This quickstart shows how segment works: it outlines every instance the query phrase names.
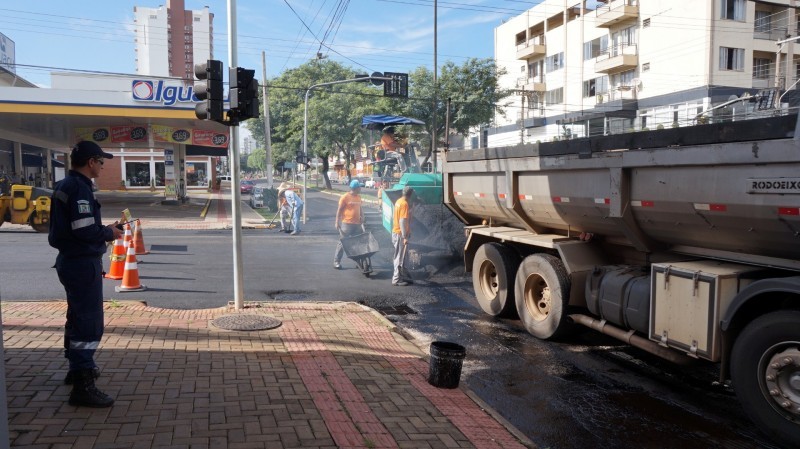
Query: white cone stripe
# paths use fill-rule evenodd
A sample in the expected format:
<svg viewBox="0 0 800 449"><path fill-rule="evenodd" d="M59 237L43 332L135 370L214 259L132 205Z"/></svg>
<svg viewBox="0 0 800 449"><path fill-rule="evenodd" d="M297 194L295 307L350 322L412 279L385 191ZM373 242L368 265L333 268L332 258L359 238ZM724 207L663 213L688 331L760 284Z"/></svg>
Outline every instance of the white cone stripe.
<svg viewBox="0 0 800 449"><path fill-rule="evenodd" d="M138 267L137 262L128 262L126 261L124 268L124 270L129 271L133 270L137 270L138 272Z"/></svg>

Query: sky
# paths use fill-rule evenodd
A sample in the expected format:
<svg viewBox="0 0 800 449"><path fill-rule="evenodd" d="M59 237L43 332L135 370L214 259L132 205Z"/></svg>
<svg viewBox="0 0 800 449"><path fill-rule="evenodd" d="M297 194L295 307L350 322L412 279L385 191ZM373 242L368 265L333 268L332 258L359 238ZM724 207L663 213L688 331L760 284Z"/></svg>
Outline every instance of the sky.
<svg viewBox="0 0 800 449"><path fill-rule="evenodd" d="M262 77L262 51L266 52L268 78L272 78L315 57L317 53L365 73L389 71L407 73L421 66L434 67L434 15L433 0L237 0L238 66L255 69L257 79ZM167 0L1 0L0 5L0 32L14 41L18 75L42 87L50 87L50 72L78 70L135 74L133 6L156 8ZM448 61L460 64L469 58L493 58L494 27L540 3L536 0L437 0L438 68ZM185 0L186 9L201 9L206 5L214 15L214 57L228 63L227 1L223 0Z"/></svg>

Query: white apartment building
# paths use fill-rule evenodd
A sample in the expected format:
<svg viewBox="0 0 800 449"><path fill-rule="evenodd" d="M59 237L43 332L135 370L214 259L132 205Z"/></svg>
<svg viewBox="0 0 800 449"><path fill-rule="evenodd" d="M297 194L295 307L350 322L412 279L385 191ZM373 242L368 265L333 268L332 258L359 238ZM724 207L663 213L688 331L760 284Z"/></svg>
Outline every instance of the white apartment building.
<svg viewBox="0 0 800 449"><path fill-rule="evenodd" d="M495 61L508 72L501 79L501 87L515 90L511 105L496 115L495 124L471 139L471 146L505 146L566 138L695 124L698 113L737 97L775 86L792 88L800 73L799 43L789 42L780 47L775 43L798 34L798 9L800 0L580 0L546 0L495 29ZM742 103L714 111L708 121L759 108L759 103Z"/></svg>
<svg viewBox="0 0 800 449"><path fill-rule="evenodd" d="M159 77L175 77L190 81L194 80L194 63L201 63L213 58L213 15L207 6L197 11L184 10L184 0L167 0L167 5L156 8L134 7L134 17L136 36L136 65L138 74Z"/></svg>

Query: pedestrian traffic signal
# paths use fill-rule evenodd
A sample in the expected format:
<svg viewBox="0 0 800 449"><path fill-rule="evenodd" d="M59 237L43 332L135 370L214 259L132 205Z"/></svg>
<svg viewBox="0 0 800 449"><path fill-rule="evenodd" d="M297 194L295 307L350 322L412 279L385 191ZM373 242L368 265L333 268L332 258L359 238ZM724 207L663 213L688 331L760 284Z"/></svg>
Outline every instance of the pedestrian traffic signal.
<svg viewBox="0 0 800 449"><path fill-rule="evenodd" d="M386 72L382 75L385 77L392 78L392 80L384 82L384 97L395 97L408 98L408 74L404 73L398 73Z"/></svg>
<svg viewBox="0 0 800 449"><path fill-rule="evenodd" d="M194 96L202 102L195 106L196 117L203 120L211 120L219 122L224 122L224 111L223 96L224 92L223 81L223 65L221 61L217 60L208 60L203 64L199 64L195 65L195 75L201 82L194 84Z"/></svg>
<svg viewBox="0 0 800 449"><path fill-rule="evenodd" d="M259 85L258 80L254 79L255 71L239 67L229 68L229 86L230 114L231 118L237 121L243 121L252 118L259 117Z"/></svg>

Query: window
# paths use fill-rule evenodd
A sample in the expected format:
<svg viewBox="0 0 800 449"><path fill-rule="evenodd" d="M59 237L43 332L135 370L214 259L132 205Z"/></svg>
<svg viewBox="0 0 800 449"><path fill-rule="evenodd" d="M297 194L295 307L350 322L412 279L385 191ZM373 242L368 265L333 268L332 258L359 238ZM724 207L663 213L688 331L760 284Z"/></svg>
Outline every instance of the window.
<svg viewBox="0 0 800 449"><path fill-rule="evenodd" d="M720 0L721 6L721 19L744 21L745 9L745 0Z"/></svg>
<svg viewBox="0 0 800 449"><path fill-rule="evenodd" d="M165 162L155 162L155 185L164 187L165 183Z"/></svg>
<svg viewBox="0 0 800 449"><path fill-rule="evenodd" d="M559 104L563 103L563 88L558 88L545 92L545 100L546 104L550 105L555 104Z"/></svg>
<svg viewBox="0 0 800 449"><path fill-rule="evenodd" d="M602 36L589 42L584 42L584 60L587 60L595 58L599 55L606 52L608 49L608 36Z"/></svg>
<svg viewBox="0 0 800 449"><path fill-rule="evenodd" d="M753 58L753 79L769 79L769 74L770 60L765 58Z"/></svg>
<svg viewBox="0 0 800 449"><path fill-rule="evenodd" d="M583 98L604 94L608 91L608 76L603 76L589 80L583 82Z"/></svg>
<svg viewBox="0 0 800 449"><path fill-rule="evenodd" d="M185 163L186 169L187 186L207 186L207 163L189 162Z"/></svg>
<svg viewBox="0 0 800 449"><path fill-rule="evenodd" d="M637 44L636 31L636 26L632 26L619 31L612 34L612 43L613 47L611 56L616 56L622 53L624 46L633 45Z"/></svg>
<svg viewBox="0 0 800 449"><path fill-rule="evenodd" d="M610 76L609 80L612 86L619 87L628 87L632 86L635 75L635 70L630 70L628 71L622 72Z"/></svg>
<svg viewBox="0 0 800 449"><path fill-rule="evenodd" d="M755 22L754 31L760 33L769 33L771 30L771 16L769 11L759 11L758 9L755 13Z"/></svg>
<svg viewBox="0 0 800 449"><path fill-rule="evenodd" d="M158 16L156 15L149 15L149 19L154 20L158 18Z"/></svg>
<svg viewBox="0 0 800 449"><path fill-rule="evenodd" d="M194 16L194 21L197 22L198 22L202 19L198 16L196 16L195 18Z"/></svg>
<svg viewBox="0 0 800 449"><path fill-rule="evenodd" d="M564 55L562 51L560 53L547 57L545 61L546 67L546 72L549 73L559 69L563 68L564 64Z"/></svg>
<svg viewBox="0 0 800 449"><path fill-rule="evenodd" d="M131 187L142 187L150 185L150 162L125 162L125 176L126 184Z"/></svg>
<svg viewBox="0 0 800 449"><path fill-rule="evenodd" d="M731 48L725 47L720 47L720 64L719 68L722 70L731 70L740 71L744 70L744 49Z"/></svg>
<svg viewBox="0 0 800 449"><path fill-rule="evenodd" d="M539 59L539 61L528 63L528 78L532 79L539 78L543 73L543 61Z"/></svg>

